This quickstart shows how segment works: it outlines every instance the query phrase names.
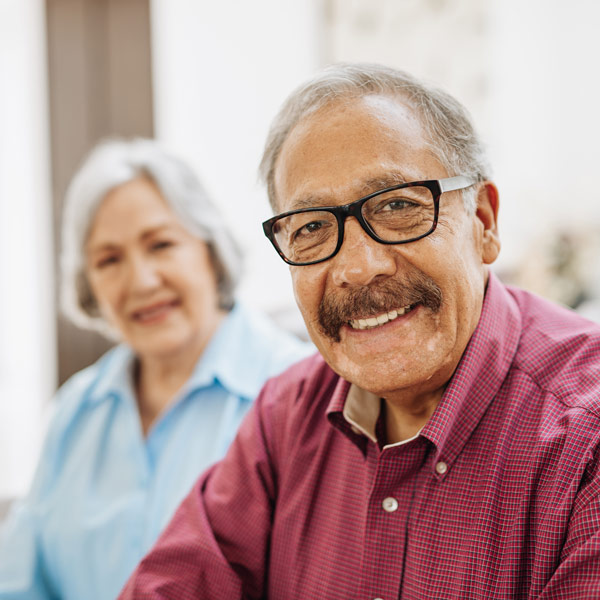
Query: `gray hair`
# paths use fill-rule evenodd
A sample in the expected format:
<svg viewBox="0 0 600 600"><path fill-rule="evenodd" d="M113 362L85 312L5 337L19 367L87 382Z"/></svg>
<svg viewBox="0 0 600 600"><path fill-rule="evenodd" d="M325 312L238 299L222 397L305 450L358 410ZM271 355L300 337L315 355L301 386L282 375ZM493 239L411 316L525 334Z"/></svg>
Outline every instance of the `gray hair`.
<svg viewBox="0 0 600 600"><path fill-rule="evenodd" d="M271 206L276 212L277 206L274 178L276 163L284 143L293 128L302 120L327 105L336 101L351 100L364 96L378 94L402 96L417 113L428 138L428 146L450 175L464 175L482 181L489 179L491 172L485 149L475 130L467 110L454 98L444 91L420 80L405 72L376 64L352 64L342 63L326 67L314 77L299 87L287 98L273 122L267 138L259 170L261 178L266 184ZM469 188L463 197L466 208L474 212L476 202L474 188Z"/></svg>
<svg viewBox="0 0 600 600"><path fill-rule="evenodd" d="M136 178L145 177L152 181L183 225L194 235L206 242L211 255L217 281L220 306L228 310L233 304L233 293L241 273L241 254L222 217L191 168L164 150L157 142L147 139L110 139L99 143L90 153L74 177L67 191L63 213L61 267L61 307L68 318L81 327L94 329L112 337L114 333L102 317L86 275L85 264L85 245L99 206L110 191Z"/></svg>

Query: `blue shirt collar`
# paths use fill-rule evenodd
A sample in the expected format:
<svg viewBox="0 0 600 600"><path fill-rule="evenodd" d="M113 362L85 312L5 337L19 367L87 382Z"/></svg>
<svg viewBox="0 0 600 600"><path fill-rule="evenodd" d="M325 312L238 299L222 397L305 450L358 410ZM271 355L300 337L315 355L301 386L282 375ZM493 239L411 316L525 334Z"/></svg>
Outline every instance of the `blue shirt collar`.
<svg viewBox="0 0 600 600"><path fill-rule="evenodd" d="M217 381L227 390L238 396L253 399L256 394L256 390L261 388L265 378L265 373L263 368L249 369L244 368L250 356L257 356L264 355L264 346L255 338L260 328L256 322L257 316L239 303L238 302L223 321L209 343L184 389L184 394L195 389L208 386ZM257 353L253 354L251 346L257 343Z"/></svg>
<svg viewBox="0 0 600 600"><path fill-rule="evenodd" d="M124 344L120 344L101 357L97 364L97 374L90 388L90 392L87 396L88 400L92 402L98 402L110 398L111 396L120 398L127 397L135 398L135 392L133 384L133 375L135 364L135 356L131 348Z"/></svg>
<svg viewBox="0 0 600 600"><path fill-rule="evenodd" d="M264 369L243 369L248 357L253 355L247 344L253 345L257 327L260 331L260 323L253 323L258 317L238 302L227 315L213 336L197 364L190 378L181 391L181 395L186 395L196 389L207 387L217 381L227 390L239 396L253 399L265 378ZM124 344L120 344L104 355L98 362L98 371L88 396L89 401L98 402L113 396L120 398L130 396L135 398L133 386L133 371L135 363L135 356L131 348Z"/></svg>

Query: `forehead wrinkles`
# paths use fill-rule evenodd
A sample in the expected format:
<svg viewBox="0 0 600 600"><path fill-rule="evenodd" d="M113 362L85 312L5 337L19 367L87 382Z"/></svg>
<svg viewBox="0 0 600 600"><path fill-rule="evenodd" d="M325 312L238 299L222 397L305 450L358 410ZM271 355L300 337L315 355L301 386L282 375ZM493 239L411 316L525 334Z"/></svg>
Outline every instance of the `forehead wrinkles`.
<svg viewBox="0 0 600 600"><path fill-rule="evenodd" d="M294 126L283 143L275 164L273 192L279 209L294 207L330 204L332 196L342 194L355 199L371 192L405 182L426 178L438 178L444 176L443 171L432 173L418 167L425 154L439 162L437 154L432 152L427 132L418 113L405 98L379 94L371 94L357 98L334 101L307 115ZM346 171L341 160L336 164L337 147L343 157L349 149L356 149L355 153L349 152L352 159L350 169ZM365 169L356 170L363 146ZM319 157L320 161L313 158L315 153ZM315 180L319 187L313 187Z"/></svg>

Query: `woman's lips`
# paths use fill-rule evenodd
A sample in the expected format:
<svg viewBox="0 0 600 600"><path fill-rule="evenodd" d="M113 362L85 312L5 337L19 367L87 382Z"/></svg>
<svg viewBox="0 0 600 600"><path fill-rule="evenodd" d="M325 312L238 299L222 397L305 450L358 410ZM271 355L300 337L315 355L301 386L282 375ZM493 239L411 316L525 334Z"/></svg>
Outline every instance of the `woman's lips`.
<svg viewBox="0 0 600 600"><path fill-rule="evenodd" d="M131 313L132 320L141 324L151 324L163 320L173 309L179 305L178 300L172 300L170 301L158 302L136 310Z"/></svg>

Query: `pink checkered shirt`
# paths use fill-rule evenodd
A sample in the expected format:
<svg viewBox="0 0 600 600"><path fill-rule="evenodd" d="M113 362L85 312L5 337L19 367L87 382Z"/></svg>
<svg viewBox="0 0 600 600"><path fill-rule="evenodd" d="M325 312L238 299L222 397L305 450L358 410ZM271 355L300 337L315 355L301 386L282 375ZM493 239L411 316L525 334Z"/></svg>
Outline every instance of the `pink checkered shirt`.
<svg viewBox="0 0 600 600"><path fill-rule="evenodd" d="M355 432L342 413L350 384L334 374L319 355L308 359L267 383L225 459L201 477L150 554L144 559L122 593L121 598L186 600L198 598L215 600L412 599L600 599L600 479L597 452L600 435L600 328L565 310L519 290L506 288L491 276L481 320L434 415L413 441L386 448Z"/></svg>

